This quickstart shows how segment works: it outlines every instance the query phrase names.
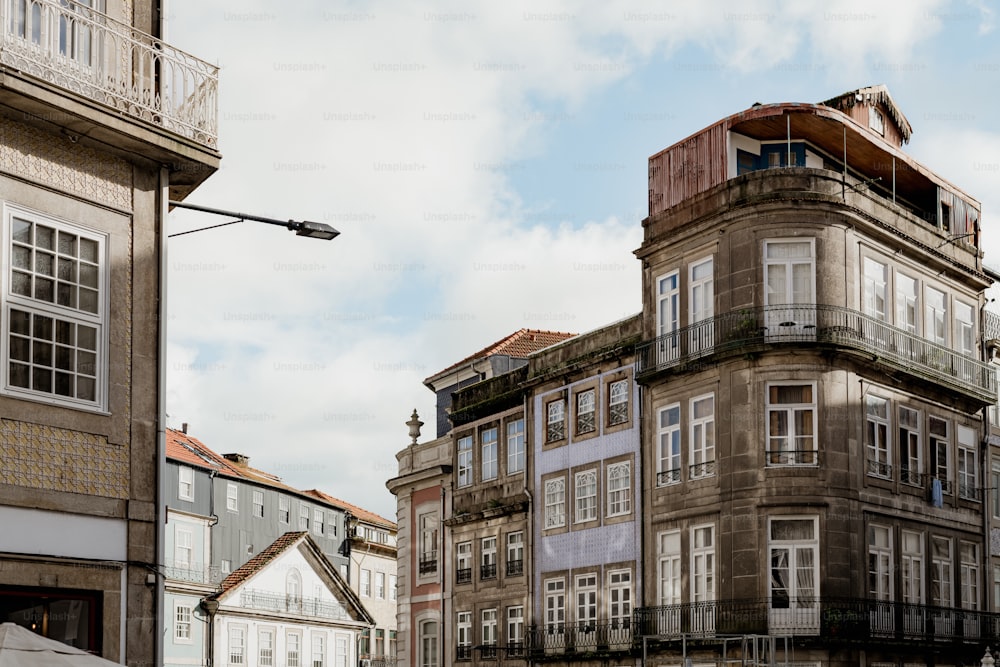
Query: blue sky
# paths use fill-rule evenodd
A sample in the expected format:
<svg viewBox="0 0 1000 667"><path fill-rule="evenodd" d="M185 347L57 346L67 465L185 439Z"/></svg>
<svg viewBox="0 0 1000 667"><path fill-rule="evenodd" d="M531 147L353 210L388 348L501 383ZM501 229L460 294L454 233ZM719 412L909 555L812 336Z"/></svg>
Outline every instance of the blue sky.
<svg viewBox="0 0 1000 667"><path fill-rule="evenodd" d="M266 216L327 221L343 233L331 243L299 239L278 228L249 222L170 240L168 402L171 426L189 423L191 433L219 452L239 451L297 488L317 488L392 518L396 505L383 483L396 472L395 453L408 443L406 421L416 407L433 435L433 396L421 381L444 367L523 326L582 333L641 309L639 265L631 253L639 245L646 202L648 156L755 102L818 102L859 87L885 83L915 130L907 152L981 201L987 262L1000 267L1000 233L991 233L993 211L1000 209L1000 46L993 3L936 0L872 3L837 0L823 3L698 1L648 4L637 2L317 2L301 0L286 8L263 2L173 0L168 8L168 42L221 67L219 120L223 167L188 199L191 203ZM169 221L176 232L219 221L177 210Z"/></svg>

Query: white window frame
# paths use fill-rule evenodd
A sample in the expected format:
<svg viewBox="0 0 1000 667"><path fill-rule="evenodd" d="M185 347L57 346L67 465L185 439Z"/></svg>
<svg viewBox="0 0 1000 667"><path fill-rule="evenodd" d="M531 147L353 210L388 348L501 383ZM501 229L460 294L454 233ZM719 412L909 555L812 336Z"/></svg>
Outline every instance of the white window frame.
<svg viewBox="0 0 1000 667"><path fill-rule="evenodd" d="M958 449L958 492L960 497L969 500L978 500L980 494L977 456L975 438L975 433L972 429L959 424L956 428Z"/></svg>
<svg viewBox="0 0 1000 667"><path fill-rule="evenodd" d="M310 630L312 646L311 657L311 663L312 667L325 667L326 663L326 634L315 629Z"/></svg>
<svg viewBox="0 0 1000 667"><path fill-rule="evenodd" d="M227 511L235 513L238 513L239 509L238 496L238 485L233 483L227 483L227 494L226 499Z"/></svg>
<svg viewBox="0 0 1000 667"><path fill-rule="evenodd" d="M458 438L457 446L457 483L459 487L463 487L470 486L473 482L473 439L472 434Z"/></svg>
<svg viewBox="0 0 1000 667"><path fill-rule="evenodd" d="M473 550L471 541L465 541L456 544L456 571L461 571L468 570L470 574L470 578L463 583L471 582L472 556Z"/></svg>
<svg viewBox="0 0 1000 667"><path fill-rule="evenodd" d="M888 399L874 394L870 394L865 397L865 440L867 464L866 469L868 475L884 479L892 479L892 464L893 458L890 419L892 402Z"/></svg>
<svg viewBox="0 0 1000 667"><path fill-rule="evenodd" d="M175 644L193 644L192 634L193 605L185 602L175 602L174 611L174 627L173 640Z"/></svg>
<svg viewBox="0 0 1000 667"><path fill-rule="evenodd" d="M322 510L318 508L314 508L313 513L313 532L318 535L324 535L325 532L324 515Z"/></svg>
<svg viewBox="0 0 1000 667"><path fill-rule="evenodd" d="M902 530L901 535L901 563L902 601L907 604L925 604L924 547L924 536L921 532Z"/></svg>
<svg viewBox="0 0 1000 667"><path fill-rule="evenodd" d="M278 509L278 518L279 522L288 524L290 521L290 507L289 498L286 496L279 496Z"/></svg>
<svg viewBox="0 0 1000 667"><path fill-rule="evenodd" d="M388 591L389 599L393 601L397 600L397 575L390 574L388 578Z"/></svg>
<svg viewBox="0 0 1000 667"><path fill-rule="evenodd" d="M680 275L678 270L673 270L656 278L657 330L657 336L663 336L677 331L680 326Z"/></svg>
<svg viewBox="0 0 1000 667"><path fill-rule="evenodd" d="M194 470L186 466L178 466L178 498L181 500L190 501L194 501Z"/></svg>
<svg viewBox="0 0 1000 667"><path fill-rule="evenodd" d="M574 523L581 523L596 520L598 515L597 504L597 471L592 469L576 473L574 477L574 492L575 500Z"/></svg>
<svg viewBox="0 0 1000 667"><path fill-rule="evenodd" d="M252 494L253 512L253 516L259 518L264 518L264 495L262 490L258 490L254 489Z"/></svg>
<svg viewBox="0 0 1000 667"><path fill-rule="evenodd" d="M275 649L275 638L276 634L274 628L258 628L258 663L260 667L274 667Z"/></svg>
<svg viewBox="0 0 1000 667"><path fill-rule="evenodd" d="M516 562L521 562L521 571L523 574L524 545L523 531L515 531L507 534L506 539L506 555L508 571L507 574L511 575L510 564Z"/></svg>
<svg viewBox="0 0 1000 667"><path fill-rule="evenodd" d="M247 632L246 627L242 625L230 624L229 627L227 647L228 661L228 665L246 665L247 649Z"/></svg>
<svg viewBox="0 0 1000 667"><path fill-rule="evenodd" d="M971 610L978 610L980 606L979 582L980 576L980 552L979 545L973 542L959 541L959 553L961 608Z"/></svg>
<svg viewBox="0 0 1000 667"><path fill-rule="evenodd" d="M607 465L607 517L625 516L631 513L632 488L631 461L622 461Z"/></svg>
<svg viewBox="0 0 1000 667"><path fill-rule="evenodd" d="M302 636L300 632L296 631L286 631L285 643L286 647L286 667L301 667L302 653Z"/></svg>
<svg viewBox="0 0 1000 667"><path fill-rule="evenodd" d="M486 646L496 646L498 642L498 614L496 608L490 608L481 610L481 643Z"/></svg>
<svg viewBox="0 0 1000 667"><path fill-rule="evenodd" d="M689 264L688 271L689 280L688 289L688 325L709 321L714 315L714 258L710 256ZM689 338L689 352L695 352L709 349L714 346L714 326L710 322L691 328ZM707 265L707 276L696 277L696 273Z"/></svg>
<svg viewBox="0 0 1000 667"><path fill-rule="evenodd" d="M372 571L369 569L360 569L359 593L361 597L371 597L371 586L372 584L371 579Z"/></svg>
<svg viewBox="0 0 1000 667"><path fill-rule="evenodd" d="M108 235L86 227L8 203L3 203L3 225L0 231L0 265L4 274L0 277L0 322L4 323L0 342L0 394L56 405L66 406L97 412L106 412L108 408L110 258ZM92 283L97 286L92 288L79 281L63 281L58 278L58 260L91 267L95 264L78 255L74 257L60 252L58 240L54 240L52 249L36 246L34 241L17 243L18 251L14 251L14 218L31 224L33 231L39 225L54 230L53 238L57 239L60 232L77 237L77 247L80 238L95 244L96 274ZM39 342L34 333L14 334L11 329L15 325L12 313L15 309L32 317L52 318L51 355L47 364L34 359L16 359L11 343L13 335L19 339ZM71 376L75 383L93 384L93 399L56 393L54 373L61 353L74 368L63 370L63 376ZM34 382L32 369L37 367L40 373L50 373L50 389L44 390L12 384L11 363L23 360L30 382ZM61 284L75 294L77 290L96 290L95 312L68 305L58 305ZM14 273L28 277L34 290L41 281L52 283L53 302L31 296L13 293ZM85 347L79 345L80 326L94 332L93 346ZM64 337L60 342L57 321L75 328L72 340ZM51 259L50 271L39 270L37 258L42 255ZM15 255L23 259L26 252L31 268L15 266ZM92 365L93 375L83 369Z"/></svg>
<svg viewBox="0 0 1000 667"><path fill-rule="evenodd" d="M419 559L421 563L433 561L433 568L427 565L427 571L418 575L425 577L436 576L438 570L439 554L438 534L439 526L439 519L436 511L422 512L418 517L418 524L420 532Z"/></svg>
<svg viewBox="0 0 1000 667"><path fill-rule="evenodd" d="M895 274L895 287L894 291L895 309L895 326L916 336L919 332L921 327L920 296L920 281L906 273L897 270ZM903 289L912 287L912 293Z"/></svg>
<svg viewBox="0 0 1000 667"><path fill-rule="evenodd" d="M545 481L545 529L560 528L566 526L566 513L565 476L551 479Z"/></svg>
<svg viewBox="0 0 1000 667"><path fill-rule="evenodd" d="M790 624L819 622L820 566L819 526L818 517L812 516L793 515L768 517L768 552L767 565L769 573L768 594L772 627L784 629ZM775 526L780 522L809 523L812 537L775 538ZM781 566L787 571L787 581L782 583L774 571ZM785 584L782 590L786 591L784 600L775 595L775 583ZM802 573L809 571L808 559L812 561L810 574L811 582L802 582ZM787 559L783 564L775 559L783 551Z"/></svg>
<svg viewBox="0 0 1000 667"><path fill-rule="evenodd" d="M768 383L766 387L766 422L768 449L767 466L791 465L802 465L813 466L818 465L817 436L817 388L814 382L785 381ZM772 402L772 388L791 387L807 388L812 401L796 403ZM775 433L775 419L784 422L787 433ZM804 427L807 419L810 433L798 433L800 417Z"/></svg>
<svg viewBox="0 0 1000 667"><path fill-rule="evenodd" d="M924 285L924 322L925 326L924 337L929 340L939 345L948 346L949 313L948 304L948 296L945 291L929 285Z"/></svg>
<svg viewBox="0 0 1000 667"><path fill-rule="evenodd" d="M690 597L692 603L710 602L715 600L715 524L704 524L691 527L691 574Z"/></svg>
<svg viewBox="0 0 1000 667"><path fill-rule="evenodd" d="M594 573L588 573L575 576L576 612L576 621L578 625L578 632L594 632L596 624L598 612L598 603L597 599L598 589L598 575Z"/></svg>
<svg viewBox="0 0 1000 667"><path fill-rule="evenodd" d="M471 648L473 643L472 634L472 611L459 611L456 615L456 643L459 648Z"/></svg>
<svg viewBox="0 0 1000 667"><path fill-rule="evenodd" d="M507 469L507 474L522 473L525 468L525 441L524 418L519 418L507 422L507 454L508 458Z"/></svg>
<svg viewBox="0 0 1000 667"><path fill-rule="evenodd" d="M556 399L550 400L545 403L546 417L546 443L557 442L566 438L565 405L565 399L561 397Z"/></svg>
<svg viewBox="0 0 1000 667"><path fill-rule="evenodd" d="M560 577L544 580L545 605L544 609L545 619L545 627L547 632L559 631L565 626L566 618L565 612L566 596L566 590L565 579Z"/></svg>
<svg viewBox="0 0 1000 667"><path fill-rule="evenodd" d="M582 435L595 433L597 429L596 406L596 391L593 387L579 391L575 394L576 414L576 435Z"/></svg>
<svg viewBox="0 0 1000 667"><path fill-rule="evenodd" d="M941 483L943 493L950 494L952 490L950 477L951 463L951 441L950 437L951 431L950 420L934 415L930 415L928 421L928 439L930 447L930 464L932 478L938 479ZM935 423L944 424L944 435L935 432Z"/></svg>
<svg viewBox="0 0 1000 667"><path fill-rule="evenodd" d="M777 238L765 240L763 244L764 276L764 304L766 308L765 324L769 329L769 334L781 336L815 334L815 315L807 308L801 309L794 306L814 306L816 302L816 249L815 238ZM809 252L808 257L769 257L770 248L790 245L808 246ZM795 277L796 267L808 266L809 274L808 293L800 293L796 291ZM779 266L783 268L785 280L783 293L772 292L771 281L772 272ZM779 306L788 306L787 310Z"/></svg>
<svg viewBox="0 0 1000 667"><path fill-rule="evenodd" d="M931 535L931 555L930 604L936 606L950 608L954 607L954 589L952 576L953 558L953 552L952 539L937 535Z"/></svg>
<svg viewBox="0 0 1000 667"><path fill-rule="evenodd" d="M418 667L438 667L440 661L438 646L439 635L438 631L439 625L437 620L427 619L419 622L418 627L419 650L418 661Z"/></svg>
<svg viewBox="0 0 1000 667"><path fill-rule="evenodd" d="M496 536L481 537L481 579L492 579L497 577L497 540ZM492 565L492 575L489 574L489 569Z"/></svg>
<svg viewBox="0 0 1000 667"><path fill-rule="evenodd" d="M524 607L521 605L507 607L506 615L507 635L507 648L518 648L522 646L524 641Z"/></svg>
<svg viewBox="0 0 1000 667"><path fill-rule="evenodd" d="M310 524L310 508L304 504L300 504L298 527L299 531L308 531Z"/></svg>
<svg viewBox="0 0 1000 667"><path fill-rule="evenodd" d="M615 569L607 573L608 606L607 617L613 629L629 627L632 611L632 580L631 571L627 569Z"/></svg>
<svg viewBox="0 0 1000 667"><path fill-rule="evenodd" d="M696 479L715 475L715 393L710 393L691 398L689 403L690 415L690 448L689 479ZM711 408L711 413L707 415L696 417L696 406L708 403Z"/></svg>
<svg viewBox="0 0 1000 667"><path fill-rule="evenodd" d="M659 533L657 537L658 553L658 605L663 606L673 606L682 604L682 592L681 583L682 579L681 560L681 530L670 530ZM678 630L680 620L678 617Z"/></svg>
<svg viewBox="0 0 1000 667"><path fill-rule="evenodd" d="M682 471L681 452L682 448L681 427L681 414L680 403L675 403L661 408L657 411L658 421L657 487L681 482L682 478Z"/></svg>
<svg viewBox="0 0 1000 667"><path fill-rule="evenodd" d="M898 435L898 444L900 448L900 482L914 486L923 487L923 472L924 465L923 460L922 415L921 411L905 406L899 405L897 409Z"/></svg>
<svg viewBox="0 0 1000 667"><path fill-rule="evenodd" d="M976 357L976 335L975 314L976 310L974 306L959 299L954 299L953 303L954 317L954 331L953 335L954 349L961 354L968 357Z"/></svg>
<svg viewBox="0 0 1000 667"><path fill-rule="evenodd" d="M888 268L886 264L869 257L864 257L862 273L863 277L863 297L862 301L864 313L874 318L878 321L888 323L887 315L888 293Z"/></svg>
<svg viewBox="0 0 1000 667"><path fill-rule="evenodd" d="M628 379L615 380L608 384L608 426L617 426L628 423L629 419L629 383Z"/></svg>
<svg viewBox="0 0 1000 667"><path fill-rule="evenodd" d="M175 567L182 568L188 568L192 567L193 561L193 532L188 526L176 525L174 537L175 544L174 555Z"/></svg>
<svg viewBox="0 0 1000 667"><path fill-rule="evenodd" d="M375 572L375 599L386 599L386 576L384 572Z"/></svg>
<svg viewBox="0 0 1000 667"><path fill-rule="evenodd" d="M892 531L890 527L871 523L868 528L868 593L871 600L889 601L893 600L893 578L892 574L893 556Z"/></svg>
<svg viewBox="0 0 1000 667"><path fill-rule="evenodd" d="M481 454L481 481L495 480L498 475L498 431L497 427L491 427L480 430Z"/></svg>

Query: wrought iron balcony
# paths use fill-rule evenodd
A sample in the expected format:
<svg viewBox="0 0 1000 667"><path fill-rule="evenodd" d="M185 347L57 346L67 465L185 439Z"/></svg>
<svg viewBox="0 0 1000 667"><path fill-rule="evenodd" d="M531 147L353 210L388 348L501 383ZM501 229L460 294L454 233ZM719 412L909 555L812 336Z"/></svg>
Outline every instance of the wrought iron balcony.
<svg viewBox="0 0 1000 667"><path fill-rule="evenodd" d="M515 576L523 574L523 559L512 559L506 561L506 576Z"/></svg>
<svg viewBox="0 0 1000 667"><path fill-rule="evenodd" d="M218 566L206 565L194 563L184 563L180 561L168 561L164 568L164 573L167 579L180 582L207 584L219 584L226 576Z"/></svg>
<svg viewBox="0 0 1000 667"><path fill-rule="evenodd" d="M296 614L309 617L350 621L350 616L340 604L330 601L325 601L319 598L295 596L251 589L246 589L241 592L240 601L240 606L246 609L251 609Z"/></svg>
<svg viewBox="0 0 1000 667"><path fill-rule="evenodd" d="M469 583L472 581L472 567L462 568L456 569L456 584Z"/></svg>
<svg viewBox="0 0 1000 667"><path fill-rule="evenodd" d="M995 643L1000 635L1000 614L982 611L866 599L844 599L822 600L811 598L773 598L769 600L731 600L640 608L635 611L636 635L667 641L696 637L709 638L737 634L766 634L814 639L826 643L846 643L863 642L869 645L884 643L900 643L932 645L954 642L973 644Z"/></svg>
<svg viewBox="0 0 1000 667"><path fill-rule="evenodd" d="M427 574L432 574L437 572L437 554L436 550L422 553L419 558L418 573L422 575Z"/></svg>
<svg viewBox="0 0 1000 667"><path fill-rule="evenodd" d="M0 7L0 63L108 107L119 113L156 125L211 148L217 146L217 98L218 68L196 58L103 13L73 0L5 0Z"/></svg>
<svg viewBox="0 0 1000 667"><path fill-rule="evenodd" d="M995 403L997 399L996 373L987 364L909 332L889 325L879 319L851 309L835 306L808 304L804 305L784 305L742 309L718 315L679 329L637 346L637 378L641 381L663 371L689 369L720 355L762 351L769 345L782 344L831 347L865 354L883 364L922 380L945 386L987 404Z"/></svg>
<svg viewBox="0 0 1000 667"><path fill-rule="evenodd" d="M497 567L496 563L489 563L487 564L482 564L480 570L480 579L482 580L495 579L497 576Z"/></svg>
<svg viewBox="0 0 1000 667"><path fill-rule="evenodd" d="M629 618L615 621L550 624L531 626L528 630L526 639L528 653L534 659L540 659L547 655L556 656L571 654L630 652L633 647L632 623Z"/></svg>
<svg viewBox="0 0 1000 667"><path fill-rule="evenodd" d="M662 471L657 473L657 486L663 486L680 482L681 480L681 469L677 468L672 470Z"/></svg>

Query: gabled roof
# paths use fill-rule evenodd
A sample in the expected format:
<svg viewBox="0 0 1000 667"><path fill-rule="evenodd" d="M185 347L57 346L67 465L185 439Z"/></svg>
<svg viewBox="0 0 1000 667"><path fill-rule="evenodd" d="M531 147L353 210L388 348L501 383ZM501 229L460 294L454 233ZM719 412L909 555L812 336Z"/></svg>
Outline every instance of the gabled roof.
<svg viewBox="0 0 1000 667"><path fill-rule="evenodd" d="M911 126L894 101L887 88L883 83L846 92L822 102L822 104L841 110L852 107L862 101L870 101L882 104L886 109L892 121L899 129L900 135L904 143L908 143L913 131Z"/></svg>
<svg viewBox="0 0 1000 667"><path fill-rule="evenodd" d="M571 333L522 328L517 331L427 378L423 384L428 385L431 381L473 361L499 355L509 356L513 358L525 358L532 353L575 336L577 334Z"/></svg>
<svg viewBox="0 0 1000 667"><path fill-rule="evenodd" d="M193 466L223 472L233 476L243 476L240 472L238 467L207 447L197 439L181 431L168 428L166 432L166 457Z"/></svg>
<svg viewBox="0 0 1000 667"><path fill-rule="evenodd" d="M397 531L397 523L357 506L329 495L324 492L317 489L305 490L306 494L324 501L341 509L350 511L351 514L362 522L386 528L392 531Z"/></svg>
<svg viewBox="0 0 1000 667"><path fill-rule="evenodd" d="M221 582L218 595L222 595L243 582L265 567L278 556L299 542L303 538L308 536L308 531L291 531L283 534L274 542L231 573Z"/></svg>

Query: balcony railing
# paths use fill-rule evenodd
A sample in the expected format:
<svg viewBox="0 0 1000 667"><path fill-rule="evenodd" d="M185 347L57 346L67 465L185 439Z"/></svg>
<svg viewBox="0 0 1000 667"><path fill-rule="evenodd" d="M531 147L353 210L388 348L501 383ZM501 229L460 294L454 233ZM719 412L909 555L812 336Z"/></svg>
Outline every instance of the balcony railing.
<svg viewBox="0 0 1000 667"><path fill-rule="evenodd" d="M362 663L370 667L395 667L398 661L397 656L361 654L359 657Z"/></svg>
<svg viewBox="0 0 1000 667"><path fill-rule="evenodd" d="M164 573L167 579L180 582L208 584L219 584L226 576L218 566L195 564L187 564L176 561L169 561L164 567Z"/></svg>
<svg viewBox="0 0 1000 667"><path fill-rule="evenodd" d="M456 569L456 584L470 583L472 580L472 567L462 568Z"/></svg>
<svg viewBox="0 0 1000 667"><path fill-rule="evenodd" d="M515 576L523 574L523 559L511 559L506 561L506 576Z"/></svg>
<svg viewBox="0 0 1000 667"><path fill-rule="evenodd" d="M340 604L311 597L303 597L248 589L242 591L240 598L240 604L242 608L296 614L309 617L350 621L351 617Z"/></svg>
<svg viewBox="0 0 1000 667"><path fill-rule="evenodd" d="M605 622L547 624L540 626L531 626L528 630L526 639L528 653L535 659L547 655L622 652L630 652L633 646L632 624L630 619L622 619L617 621Z"/></svg>
<svg viewBox="0 0 1000 667"><path fill-rule="evenodd" d="M636 637L654 637L661 640L679 640L683 637L715 637L738 634L770 634L775 636L814 637L826 642L865 642L871 645L888 642L930 645L947 642L994 643L1000 638L1000 613L865 599L818 600L813 598L775 599L769 600L732 600L639 608L635 612Z"/></svg>
<svg viewBox="0 0 1000 667"><path fill-rule="evenodd" d="M718 315L658 337L637 347L637 375L640 379L661 371L688 368L712 355L760 349L767 344L822 344L862 352L876 357L878 361L923 380L946 386L987 403L995 403L997 398L996 374L989 365L858 311L836 306L810 304L806 305L784 305L742 309Z"/></svg>
<svg viewBox="0 0 1000 667"><path fill-rule="evenodd" d="M217 98L218 68L196 58L103 13L72 0L3 0L0 4L0 63L109 107L117 112L151 123L214 149L217 142Z"/></svg>
<svg viewBox="0 0 1000 667"><path fill-rule="evenodd" d="M436 550L434 551L426 552L420 555L418 568L419 574L423 575L428 574L432 574L437 572L437 559Z"/></svg>
<svg viewBox="0 0 1000 667"><path fill-rule="evenodd" d="M766 462L768 466L817 466L819 462L818 459L818 452L812 449L808 450L769 450L765 451L766 457Z"/></svg>
<svg viewBox="0 0 1000 667"><path fill-rule="evenodd" d="M672 470L662 471L657 473L657 486L664 486L670 484L681 482L681 469L677 468Z"/></svg>

